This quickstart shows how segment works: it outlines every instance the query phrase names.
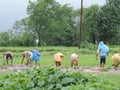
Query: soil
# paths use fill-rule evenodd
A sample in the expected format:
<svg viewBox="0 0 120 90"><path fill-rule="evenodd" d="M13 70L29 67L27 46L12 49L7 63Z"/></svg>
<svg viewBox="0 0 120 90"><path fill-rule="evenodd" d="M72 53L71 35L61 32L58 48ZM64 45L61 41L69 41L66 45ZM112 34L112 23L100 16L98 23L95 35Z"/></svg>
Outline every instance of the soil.
<svg viewBox="0 0 120 90"><path fill-rule="evenodd" d="M71 68L67 69L63 67L60 68L63 70L67 70L75 72L81 72L92 73L96 74L109 73L120 74L120 69L114 70L116 69L110 68L99 69L101 68L97 66L92 67L82 66L80 67L79 67L75 69L76 68ZM4 72L2 73L7 72L16 71L21 72L22 70L29 69L34 67L36 66L29 67L31 66L22 65L22 66L18 64L14 65L11 66L7 65L0 66L0 72ZM38 66L37 68L39 68Z"/></svg>
<svg viewBox="0 0 120 90"><path fill-rule="evenodd" d="M120 69L106 68L108 67L106 67L102 69L99 67L98 66L90 67L84 66L86 67L80 67L77 69L73 69L73 68L70 70L75 71L84 72L89 73L100 74L111 73L116 74L120 74Z"/></svg>
<svg viewBox="0 0 120 90"><path fill-rule="evenodd" d="M17 71L19 72L26 69L32 68L32 67L24 65L20 66L22 65L17 64L15 65L2 65L0 68L0 72L4 72L2 73L6 72Z"/></svg>

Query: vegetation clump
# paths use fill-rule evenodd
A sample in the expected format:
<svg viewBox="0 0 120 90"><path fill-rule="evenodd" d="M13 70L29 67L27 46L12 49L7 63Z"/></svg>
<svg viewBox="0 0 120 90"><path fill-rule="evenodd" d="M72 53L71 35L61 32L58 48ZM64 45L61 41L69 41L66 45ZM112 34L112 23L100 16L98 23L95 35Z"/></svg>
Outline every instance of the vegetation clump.
<svg viewBox="0 0 120 90"><path fill-rule="evenodd" d="M44 68L39 69L33 68L34 69L29 69L25 71L21 72L16 72L16 71L9 73L5 73L1 79L0 80L0 89L3 90L78 90L79 87L79 90L119 90L119 88L112 83L107 81L108 80L104 80L101 78L96 77L98 76L93 75L89 75L77 72L64 71L59 69L51 68Z"/></svg>

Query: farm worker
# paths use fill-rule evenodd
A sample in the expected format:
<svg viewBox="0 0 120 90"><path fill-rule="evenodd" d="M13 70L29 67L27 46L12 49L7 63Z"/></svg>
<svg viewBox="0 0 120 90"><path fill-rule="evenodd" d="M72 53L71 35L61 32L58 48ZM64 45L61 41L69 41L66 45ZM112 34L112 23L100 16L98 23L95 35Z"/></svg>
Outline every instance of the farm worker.
<svg viewBox="0 0 120 90"><path fill-rule="evenodd" d="M8 60L11 60L11 64L13 64L13 53L11 51L7 51L5 55L5 57L4 64L6 61L8 65Z"/></svg>
<svg viewBox="0 0 120 90"><path fill-rule="evenodd" d="M22 54L22 58L21 65L22 65L25 58L26 58L27 62L26 63L27 66L29 64L31 59L30 58L32 57L33 53L32 52L27 50L26 52L25 50Z"/></svg>
<svg viewBox="0 0 120 90"><path fill-rule="evenodd" d="M112 58L113 62L112 66L113 66L115 70L116 68L120 63L120 53L117 53L113 55Z"/></svg>
<svg viewBox="0 0 120 90"><path fill-rule="evenodd" d="M63 53L57 53L54 55L54 59L56 66L61 66L62 61L64 58L64 57Z"/></svg>
<svg viewBox="0 0 120 90"><path fill-rule="evenodd" d="M31 57L31 65L33 60L34 62L35 60L35 66L37 66L37 62L39 61L41 55L40 52L39 52L37 47L35 47L35 49L33 51L33 55Z"/></svg>
<svg viewBox="0 0 120 90"><path fill-rule="evenodd" d="M96 59L99 53L100 57L100 68L103 68L105 63L106 63L106 56L107 56L109 51L109 47L108 46L103 43L105 42L100 41L98 45L98 49L96 55Z"/></svg>
<svg viewBox="0 0 120 90"><path fill-rule="evenodd" d="M74 54L71 54L71 67L76 66L78 66L78 55L76 53L72 53Z"/></svg>

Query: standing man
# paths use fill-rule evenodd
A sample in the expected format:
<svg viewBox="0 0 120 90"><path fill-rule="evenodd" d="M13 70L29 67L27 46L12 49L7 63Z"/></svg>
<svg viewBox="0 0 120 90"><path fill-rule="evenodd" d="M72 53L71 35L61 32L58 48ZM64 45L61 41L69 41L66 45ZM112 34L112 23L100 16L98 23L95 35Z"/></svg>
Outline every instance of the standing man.
<svg viewBox="0 0 120 90"><path fill-rule="evenodd" d="M108 46L103 43L105 42L100 41L98 45L98 49L96 55L96 59L99 53L100 57L100 68L104 68L104 66L106 62L106 56L107 56L109 51L109 47Z"/></svg>

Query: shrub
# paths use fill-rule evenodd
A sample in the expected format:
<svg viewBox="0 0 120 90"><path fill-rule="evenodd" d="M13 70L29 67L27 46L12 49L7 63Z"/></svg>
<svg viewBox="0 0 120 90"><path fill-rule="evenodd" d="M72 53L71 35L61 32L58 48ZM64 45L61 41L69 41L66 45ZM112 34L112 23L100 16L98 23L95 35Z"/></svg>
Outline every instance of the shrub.
<svg viewBox="0 0 120 90"><path fill-rule="evenodd" d="M82 74L78 72L63 71L59 69L49 68L41 68L37 69L29 69L23 72L15 72L17 71L10 73L6 73L0 81L0 89L3 90L78 90L79 87L79 90L118 90L118 88L113 84L107 81L97 77L97 76L92 75ZM74 87L75 86L77 87Z"/></svg>

